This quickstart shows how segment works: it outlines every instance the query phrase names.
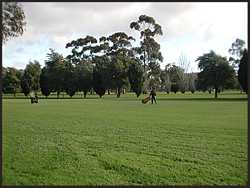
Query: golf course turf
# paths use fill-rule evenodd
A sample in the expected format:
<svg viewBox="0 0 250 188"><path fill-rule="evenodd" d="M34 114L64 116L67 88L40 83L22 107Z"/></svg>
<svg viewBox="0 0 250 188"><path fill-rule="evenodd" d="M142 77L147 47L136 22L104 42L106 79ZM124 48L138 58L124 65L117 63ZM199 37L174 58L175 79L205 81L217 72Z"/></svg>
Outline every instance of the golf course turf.
<svg viewBox="0 0 250 188"><path fill-rule="evenodd" d="M137 184L148 185L152 184L157 185L247 185L247 167L248 163L247 148L247 96L238 92L226 92L220 93L217 100L213 99L213 94L198 93L173 94L157 93L157 104L142 104L141 101L146 95L136 98L135 94L129 93L117 98L113 95L100 98L96 96L87 96L87 99L40 99L38 104L30 104L30 99L3 99L3 185L126 185Z"/></svg>

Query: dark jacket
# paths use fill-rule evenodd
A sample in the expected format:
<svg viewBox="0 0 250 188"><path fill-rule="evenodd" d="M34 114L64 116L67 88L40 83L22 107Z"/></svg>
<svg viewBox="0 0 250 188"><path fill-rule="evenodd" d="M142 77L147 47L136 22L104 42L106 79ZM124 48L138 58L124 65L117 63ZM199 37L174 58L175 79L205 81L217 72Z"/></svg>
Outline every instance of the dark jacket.
<svg viewBox="0 0 250 188"><path fill-rule="evenodd" d="M150 96L155 97L156 96L156 92L153 90L151 90L150 95Z"/></svg>

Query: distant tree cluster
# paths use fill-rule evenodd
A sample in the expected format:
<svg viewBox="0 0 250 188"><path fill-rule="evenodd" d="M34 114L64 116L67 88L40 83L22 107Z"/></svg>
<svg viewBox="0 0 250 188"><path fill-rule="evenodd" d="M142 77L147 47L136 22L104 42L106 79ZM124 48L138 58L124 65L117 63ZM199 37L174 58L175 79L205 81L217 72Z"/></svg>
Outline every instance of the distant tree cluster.
<svg viewBox="0 0 250 188"><path fill-rule="evenodd" d="M140 89L138 89L142 83L142 66L137 60L124 55L118 53L110 57L106 55L94 56L94 54L84 57L79 60L75 61L74 58L79 58L72 55L65 58L61 55L51 49L50 53L48 53L48 59L45 63L45 65L42 69L40 77L40 83L41 91L43 95L48 96L52 92L57 92L58 98L61 91L65 91L68 95L72 97L76 92L84 92L84 98L86 98L87 93L93 89L101 98L107 90L115 90L117 94L117 97L120 97L122 90L129 84L138 97L141 93ZM130 79L134 76L137 79Z"/></svg>
<svg viewBox="0 0 250 188"><path fill-rule="evenodd" d="M20 70L13 68L10 67L6 68L3 67L2 70L2 82L3 80L2 89L3 93L10 93L14 94L15 97L16 93L21 91L21 85L20 87L21 78L23 73L22 70Z"/></svg>
<svg viewBox="0 0 250 188"><path fill-rule="evenodd" d="M108 36L104 36L97 39L92 36L88 36L74 40L66 44L66 48L71 48L71 54L65 57L51 49L47 56L47 60L45 60L45 65L42 69L38 62L30 62L26 67L20 79L13 78L10 83L12 90L16 90L21 87L23 94L28 95L30 91L36 91L41 90L42 94L47 97L52 92L56 92L59 98L60 92L65 92L71 97L77 92L83 92L85 98L89 91L95 91L101 98L108 90L108 94L112 90L116 92L118 98L126 88L132 90L138 98L142 92L148 88L143 88L146 79L156 79L156 75L160 73L159 64L158 60L162 61L162 57L160 51L160 45L154 40L154 36L158 34L162 34L161 27L153 18L142 14L137 22L132 22L130 26L133 29L140 30L143 38L140 46L133 47L132 43L135 39L123 32L117 32ZM150 26L146 28L142 27L146 24Z"/></svg>
<svg viewBox="0 0 250 188"><path fill-rule="evenodd" d="M193 93L196 91L197 73L190 72L190 73L184 71L186 70L182 68L182 67L174 65L167 64L165 67L165 69L161 71L160 80L160 82L161 90L166 92L168 93L172 92L177 93L179 90L181 93L185 93L187 91L189 91Z"/></svg>
<svg viewBox="0 0 250 188"><path fill-rule="evenodd" d="M117 97L121 96L125 89L134 92L138 98L143 93L147 93L149 89L154 88L159 91L172 92L176 93L189 91L193 93L197 90L210 92L215 91L215 98L217 98L218 93L224 89L235 88L240 87L247 92L247 49L244 48L244 41L237 39L229 50L232 55L228 60L212 51L197 58L198 66L201 71L199 73L195 73L190 70L190 63L185 55L181 54L178 61L178 65L168 63L163 71L160 67L160 62L164 61L160 50L160 46L154 37L163 35L161 27L153 18L142 14L138 19L130 24L130 28L140 32L140 46L133 46L135 39L123 32L117 32L108 36L103 36L98 39L93 36L87 36L68 42L65 47L71 49L71 53L65 57L52 49L47 54L44 67L41 67L38 61L31 62L26 66L25 70L18 70L10 67L2 69L3 77L3 93L16 93L22 91L27 97L31 91L41 91L42 94L47 97L53 92L57 93L58 99L61 92L66 92L70 97L74 96L76 92L81 92L86 97L88 92L94 92L101 97L106 93L115 92ZM22 35L22 30L24 16L15 3L6 5L5 22L8 17L7 10L18 9L20 19L19 23L20 29L14 29ZM15 36L15 31L11 34L8 32L4 33L5 40L10 36ZM236 75L235 65L238 65L238 70Z"/></svg>
<svg viewBox="0 0 250 188"><path fill-rule="evenodd" d="M215 90L215 98L217 98L217 95L219 90L223 90L223 88L232 86L234 84L235 72L232 66L230 66L226 58L218 55L215 52L211 51L210 52L199 57L198 57L197 61L199 62L198 66L201 70L201 71L198 75L198 77L199 85L205 90L212 88Z"/></svg>

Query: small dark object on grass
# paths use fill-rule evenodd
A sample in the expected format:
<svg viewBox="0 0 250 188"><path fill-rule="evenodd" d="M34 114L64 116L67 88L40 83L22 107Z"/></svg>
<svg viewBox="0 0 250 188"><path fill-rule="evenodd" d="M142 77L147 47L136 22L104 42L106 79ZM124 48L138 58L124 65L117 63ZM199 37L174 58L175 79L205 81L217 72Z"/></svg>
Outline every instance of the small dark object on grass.
<svg viewBox="0 0 250 188"><path fill-rule="evenodd" d="M36 103L38 103L38 98L34 98L32 97L30 98L31 100L31 104Z"/></svg>
<svg viewBox="0 0 250 188"><path fill-rule="evenodd" d="M34 92L31 92L30 94L31 104L36 103L38 103L38 97L36 93L34 95Z"/></svg>

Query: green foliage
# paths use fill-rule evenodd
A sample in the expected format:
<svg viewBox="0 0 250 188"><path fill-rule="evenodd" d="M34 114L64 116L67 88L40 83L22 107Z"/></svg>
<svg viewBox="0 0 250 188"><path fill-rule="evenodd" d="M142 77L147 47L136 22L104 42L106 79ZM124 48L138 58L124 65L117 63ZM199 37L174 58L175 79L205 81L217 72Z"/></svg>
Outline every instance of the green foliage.
<svg viewBox="0 0 250 188"><path fill-rule="evenodd" d="M2 76L3 81L3 85L2 87L3 93L13 93L15 95L16 93L20 87L21 77L22 73L21 71L14 68L8 67L9 68L4 68L3 73L3 78Z"/></svg>
<svg viewBox="0 0 250 188"><path fill-rule="evenodd" d="M132 91L135 92L137 97L139 97L142 92L143 88L144 77L143 76L143 68L139 61L133 60L132 59L129 65L128 74L128 76L131 88Z"/></svg>
<svg viewBox="0 0 250 188"><path fill-rule="evenodd" d="M212 51L199 57L197 60L199 63L198 65L201 70L202 71L198 74L198 78L204 87L211 88L211 87L215 89L215 98L217 98L217 95L219 88L223 87L222 88L230 82L233 82L234 74L234 70L232 66L231 67L226 59L226 58L219 56Z"/></svg>
<svg viewBox="0 0 250 188"><path fill-rule="evenodd" d="M76 69L71 63L66 61L65 64L64 81L64 87L63 87L66 93L71 97L75 94L78 88L77 86L78 84L78 75L76 71Z"/></svg>
<svg viewBox="0 0 250 188"><path fill-rule="evenodd" d="M100 96L104 95L106 89L118 89L117 97L119 97L122 89L128 85L128 74L127 76L129 58L132 54L131 47L131 41L135 39L123 32L118 32L113 34L108 37L100 37L98 45L96 40L93 36L88 36L73 41L67 44L65 48L73 47L72 51L72 55L67 56L67 60L68 59L75 64L77 69L78 75L79 90L84 92L85 97L87 92L93 87L96 92L100 94Z"/></svg>
<svg viewBox="0 0 250 188"><path fill-rule="evenodd" d="M2 37L3 43L4 43L13 37L17 37L23 34L24 29L26 25L25 19L25 15L21 6L16 2L3 2L2 5Z"/></svg>
<svg viewBox="0 0 250 188"><path fill-rule="evenodd" d="M102 79L102 75L103 76L99 70L94 68L93 75L93 85L94 91L98 94L100 98L105 94L106 89Z"/></svg>
<svg viewBox="0 0 250 188"><path fill-rule="evenodd" d="M104 53L101 55L108 55L109 49L110 51L109 41L107 37L102 36L102 37L99 38L99 46L96 46L95 51L97 53Z"/></svg>
<svg viewBox="0 0 250 188"><path fill-rule="evenodd" d="M160 76L161 71L160 66L160 64L154 62L150 62L148 65L149 70L148 75L149 79L151 77L155 78L159 78Z"/></svg>
<svg viewBox="0 0 250 188"><path fill-rule="evenodd" d="M130 47L132 46L130 42L135 40L132 36L128 36L126 33L122 32L118 32L111 35L106 39L110 42L111 42L108 52L109 52L108 55L115 55L122 54L124 56L128 56L132 53Z"/></svg>
<svg viewBox="0 0 250 188"><path fill-rule="evenodd" d="M95 66L94 65L93 74L93 87L94 91L98 94L100 98L104 95L107 88L110 88L111 81L110 68L109 66L110 62L109 58L105 56L101 56L103 57L95 57L94 61L93 62Z"/></svg>
<svg viewBox="0 0 250 188"><path fill-rule="evenodd" d="M84 98L86 98L87 92L90 91L91 88L93 83L93 64L89 61L80 61L76 66L77 81L76 85L77 85L79 91L83 91L84 93Z"/></svg>
<svg viewBox="0 0 250 188"><path fill-rule="evenodd" d="M112 56L111 63L112 81L115 87L118 91L117 93L117 97L120 97L121 91L121 89L125 86L128 81L128 72L130 59L121 55L117 55L113 57Z"/></svg>
<svg viewBox="0 0 250 188"><path fill-rule="evenodd" d="M26 67L22 76L21 80L21 84L22 90L26 97L31 91L38 91L40 88L40 81L41 67L38 61L35 60L34 63L30 62Z"/></svg>
<svg viewBox="0 0 250 188"><path fill-rule="evenodd" d="M242 89L247 93L248 91L248 86L247 82L248 74L248 52L246 48L243 52L242 57L240 60L240 62L238 72L238 79Z"/></svg>
<svg viewBox="0 0 250 188"><path fill-rule="evenodd" d="M65 72L65 68L66 62L62 55L56 52L52 49L50 49L50 53L47 54L48 59L45 62L45 67L46 67L49 80L49 83L51 91L57 92L57 93L59 97L60 92L64 90L64 86L65 80L64 82Z"/></svg>
<svg viewBox="0 0 250 188"><path fill-rule="evenodd" d="M168 93L171 91L175 93L179 91L183 92L184 94L187 89L187 84L189 83L185 83L189 80L185 79L184 78L185 75L187 77L185 73L184 74L184 69L180 67L175 65L168 64L164 67L166 68L160 73L160 83L162 90L167 92Z"/></svg>
<svg viewBox="0 0 250 188"><path fill-rule="evenodd" d="M42 94L46 96L47 98L50 95L51 91L50 80L47 67L44 67L41 72L40 79L40 86Z"/></svg>
<svg viewBox="0 0 250 188"><path fill-rule="evenodd" d="M141 38L145 37L153 37L157 35L162 35L163 33L160 25L155 22L154 18L146 15L141 15L137 21L135 22L131 22L130 27L132 29L136 29L134 30L140 31L141 37Z"/></svg>
<svg viewBox="0 0 250 188"><path fill-rule="evenodd" d="M127 35L126 33L122 32L118 32L109 36L107 40L111 43L109 48L109 52L108 55L111 61L110 68L110 73L112 76L111 80L112 84L112 85L117 91L117 97L120 97L122 89L128 85L128 72L129 64L131 60L132 53L131 46L131 41L135 40L134 39L133 37Z"/></svg>
<svg viewBox="0 0 250 188"><path fill-rule="evenodd" d="M146 73L148 68L151 75L155 73L153 72L158 72L158 74L153 76L153 81L159 80L160 73L159 68L158 70L159 65L158 61L163 61L163 59L162 55L160 51L160 45L156 42L154 38L158 35L162 35L163 33L161 27L154 19L155 18L145 15L141 15L137 21L133 22L132 21L129 28L134 29L140 32L141 39L140 43L140 47L138 47L134 48L134 52L136 57L141 60L143 61L144 70L145 76L144 86L144 90L149 86L149 82L153 82L147 79L151 76ZM146 66L149 65L148 67Z"/></svg>
<svg viewBox="0 0 250 188"><path fill-rule="evenodd" d="M30 92L31 91L28 80L27 78L23 77L21 80L21 84L20 82L22 91L23 92L25 96L29 96L28 95Z"/></svg>
<svg viewBox="0 0 250 188"><path fill-rule="evenodd" d="M169 67L168 70L170 76L171 84L171 91L175 93L178 91L185 92L185 86L183 80L184 71L181 67L174 65L173 65Z"/></svg>
<svg viewBox="0 0 250 188"><path fill-rule="evenodd" d="M179 89L179 84L175 82L172 82L171 86L171 90L172 92L177 93L178 92L180 88Z"/></svg>
<svg viewBox="0 0 250 188"><path fill-rule="evenodd" d="M97 39L92 36L87 35L85 38L80 38L76 40L71 41L71 42L66 44L66 48L72 48L72 54L66 57L69 59L73 62L77 64L78 63L83 60L88 60L93 59L93 52L95 52L97 46L95 44L97 43Z"/></svg>
<svg viewBox="0 0 250 188"><path fill-rule="evenodd" d="M154 78L150 78L149 81L148 88L152 88L150 89L155 88L157 90L161 89L160 88L160 81L158 79Z"/></svg>
<svg viewBox="0 0 250 188"><path fill-rule="evenodd" d="M197 82L197 90L199 91L203 91L204 92L208 90L210 88L206 85L204 76L203 75L202 76L203 72L201 72L197 74L198 78L196 84Z"/></svg>

